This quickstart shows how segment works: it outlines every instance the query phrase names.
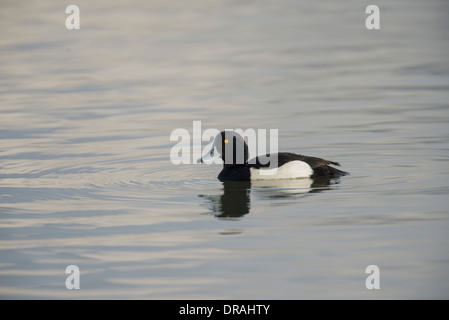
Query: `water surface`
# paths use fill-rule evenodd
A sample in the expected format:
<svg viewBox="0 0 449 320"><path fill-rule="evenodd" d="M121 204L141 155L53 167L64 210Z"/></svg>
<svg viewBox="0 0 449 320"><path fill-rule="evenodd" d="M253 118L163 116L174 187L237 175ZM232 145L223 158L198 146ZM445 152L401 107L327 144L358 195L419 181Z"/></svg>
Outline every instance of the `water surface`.
<svg viewBox="0 0 449 320"><path fill-rule="evenodd" d="M449 44L446 0L377 2L381 10L381 30L368 31L365 27L367 1L248 1L131 1L119 3L80 0L81 30L65 29L65 5L50 0L30 3L2 2L0 17L0 298L17 298L270 299L335 298L352 299L449 298L449 165ZM192 132L193 121L201 121L202 129L279 129L279 149L338 161L352 175L327 181L285 181L271 184L221 183L216 179L221 167L194 164L172 165L170 133L178 127ZM81 290L65 289L66 267L73 264L81 269ZM378 265L381 273L381 290L366 290L366 266Z"/></svg>

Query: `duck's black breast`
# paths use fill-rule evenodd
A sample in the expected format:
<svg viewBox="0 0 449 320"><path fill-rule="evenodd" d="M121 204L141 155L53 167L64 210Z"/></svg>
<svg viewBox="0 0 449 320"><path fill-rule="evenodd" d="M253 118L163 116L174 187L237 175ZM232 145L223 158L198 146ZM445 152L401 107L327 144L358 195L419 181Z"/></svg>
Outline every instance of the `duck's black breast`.
<svg viewBox="0 0 449 320"><path fill-rule="evenodd" d="M224 167L218 176L219 181L249 181L250 179L250 167L246 164L241 164L243 165L238 165L224 166Z"/></svg>

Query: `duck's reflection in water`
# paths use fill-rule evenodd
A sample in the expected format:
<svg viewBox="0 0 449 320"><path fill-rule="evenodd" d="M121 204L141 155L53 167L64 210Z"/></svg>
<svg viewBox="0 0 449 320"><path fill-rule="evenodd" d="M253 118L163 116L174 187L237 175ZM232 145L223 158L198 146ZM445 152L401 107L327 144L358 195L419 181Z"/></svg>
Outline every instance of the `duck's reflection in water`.
<svg viewBox="0 0 449 320"><path fill-rule="evenodd" d="M247 181L223 181L223 193L216 195L198 195L207 199L210 203L210 209L212 210L216 217L223 218L238 218L250 212L250 194L251 182Z"/></svg>
<svg viewBox="0 0 449 320"><path fill-rule="evenodd" d="M320 177L315 179L295 179L273 180L241 181L223 181L223 193L216 195L198 195L205 198L209 201L211 210L217 218L238 218L250 212L251 202L251 193L255 194L259 197L263 197L271 199L293 197L299 197L309 193L313 193L320 192L331 189L329 185L339 183L339 178Z"/></svg>

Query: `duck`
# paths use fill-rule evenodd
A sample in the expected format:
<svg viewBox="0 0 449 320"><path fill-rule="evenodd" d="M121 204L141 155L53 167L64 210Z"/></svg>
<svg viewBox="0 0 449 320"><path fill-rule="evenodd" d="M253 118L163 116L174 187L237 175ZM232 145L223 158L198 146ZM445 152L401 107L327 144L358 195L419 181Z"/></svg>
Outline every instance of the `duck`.
<svg viewBox="0 0 449 320"><path fill-rule="evenodd" d="M221 160L223 164L223 168L217 177L221 181L247 181L281 179L291 179L308 178L312 179L325 176L332 177L338 177L350 174L334 167L341 165L337 162L331 161L316 157L302 155L289 152L270 153L250 159L249 158L248 144L239 133L229 130L225 130L217 134L211 144L205 148L207 150L197 162L209 164L216 163Z"/></svg>

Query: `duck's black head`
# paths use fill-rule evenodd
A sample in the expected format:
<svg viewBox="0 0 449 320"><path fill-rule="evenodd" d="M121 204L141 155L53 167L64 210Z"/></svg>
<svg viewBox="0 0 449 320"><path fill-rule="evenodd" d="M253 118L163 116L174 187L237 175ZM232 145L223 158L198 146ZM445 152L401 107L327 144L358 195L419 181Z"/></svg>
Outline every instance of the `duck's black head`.
<svg viewBox="0 0 449 320"><path fill-rule="evenodd" d="M210 149L200 158L201 162L212 163L215 159L220 157L223 161L224 166L242 165L247 163L249 155L248 150L248 146L244 139L239 134L232 131L221 131L215 138Z"/></svg>

